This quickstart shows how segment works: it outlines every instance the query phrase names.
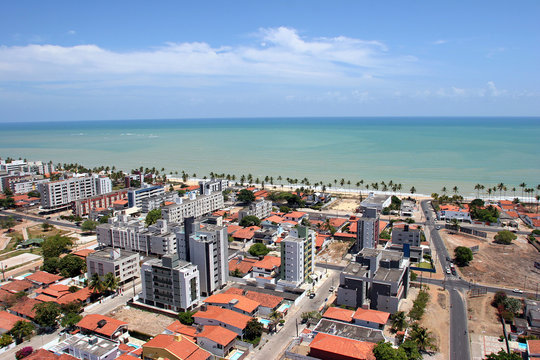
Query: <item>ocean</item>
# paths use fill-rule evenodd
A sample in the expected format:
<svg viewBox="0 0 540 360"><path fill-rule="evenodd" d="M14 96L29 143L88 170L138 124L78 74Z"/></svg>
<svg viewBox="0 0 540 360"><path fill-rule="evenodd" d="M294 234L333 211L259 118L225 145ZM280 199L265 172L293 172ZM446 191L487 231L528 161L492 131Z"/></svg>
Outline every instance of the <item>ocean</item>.
<svg viewBox="0 0 540 360"><path fill-rule="evenodd" d="M138 120L113 121L6 123L0 124L0 156L67 163L79 163L89 167L107 165L126 170L142 167L165 168L167 173L186 171L199 177L207 176L210 172L241 175L252 174L254 179L268 176L299 179L308 178L312 184L321 181L326 184L343 179L351 182L351 189L360 179L369 184L383 181L403 184L402 191L407 192L413 185L418 193L430 194L446 187L450 195L454 186L458 186L458 193L468 197L475 194L474 186L478 183L493 187L502 182L510 189L515 186L521 194L519 184L525 182L528 187L536 187L540 182L540 118L399 117L395 118L373 117L355 118L293 118Z"/></svg>

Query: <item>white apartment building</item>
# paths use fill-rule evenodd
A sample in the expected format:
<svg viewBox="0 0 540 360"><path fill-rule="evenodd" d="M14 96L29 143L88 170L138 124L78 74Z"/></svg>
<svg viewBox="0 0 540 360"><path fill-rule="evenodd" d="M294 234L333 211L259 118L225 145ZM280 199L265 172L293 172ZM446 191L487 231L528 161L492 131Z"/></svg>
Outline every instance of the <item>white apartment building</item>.
<svg viewBox="0 0 540 360"><path fill-rule="evenodd" d="M246 216L255 216L260 219L266 218L270 216L272 209L272 202L267 200L262 199L257 201L253 202L245 209L239 212L239 220Z"/></svg>
<svg viewBox="0 0 540 360"><path fill-rule="evenodd" d="M96 178L89 176L80 176L62 180L38 184L38 190L41 195L41 203L43 208L48 209L58 208L69 205L72 202L80 199L84 199L102 194L98 189L98 184L102 190L111 189L107 192L112 192L112 186L109 178Z"/></svg>
<svg viewBox="0 0 540 360"><path fill-rule="evenodd" d="M186 217L198 217L218 210L224 206L224 199L221 192L217 192L215 193L208 193L204 195L195 196L194 194L190 194L189 200L179 199L181 203L165 206L162 209L162 218L166 220L170 223L182 223Z"/></svg>
<svg viewBox="0 0 540 360"><path fill-rule="evenodd" d="M149 198L161 195L165 193L164 187L159 185L155 186L150 186L141 182L142 187L135 189L130 189L128 192L128 205L131 209L131 207L136 207L141 208L143 199Z"/></svg>
<svg viewBox="0 0 540 360"><path fill-rule="evenodd" d="M140 300L145 304L156 307L177 312L182 311L188 311L198 306L200 301L199 272L197 266L185 261L179 260L177 254L165 255L162 259L153 259L148 261L143 264L141 269L142 291L140 295Z"/></svg>
<svg viewBox="0 0 540 360"><path fill-rule="evenodd" d="M43 183L49 182L49 179L34 179L32 180L22 181L11 183L10 182L10 187L14 194L25 194L32 191L37 190L38 186L38 184Z"/></svg>
<svg viewBox="0 0 540 360"><path fill-rule="evenodd" d="M107 248L88 255L86 259L87 267L87 273L88 279L91 279L92 275L96 273L101 277L105 276L108 272L114 274L117 279L120 286L138 277L140 269L139 266L139 254L134 252L119 249Z"/></svg>
<svg viewBox="0 0 540 360"><path fill-rule="evenodd" d="M110 178L101 176L95 176L96 188L96 194L104 194L111 193L113 190L112 182Z"/></svg>
<svg viewBox="0 0 540 360"><path fill-rule="evenodd" d="M142 253L146 255L155 255L160 256L176 252L176 236L166 220L158 220L157 223L146 228L140 220L133 219L126 215L120 215L109 219L109 223L100 225L96 229L98 245L103 246L108 246L127 250Z"/></svg>
<svg viewBox="0 0 540 360"><path fill-rule="evenodd" d="M13 171L23 171L27 164L24 160L12 160L14 161L8 163L4 160L0 160L0 171L5 171L9 173Z"/></svg>
<svg viewBox="0 0 540 360"><path fill-rule="evenodd" d="M140 207L142 213L147 213L162 206L165 202L171 202L176 204L181 203L181 199L176 191L170 191L158 195L142 198Z"/></svg>
<svg viewBox="0 0 540 360"><path fill-rule="evenodd" d="M305 281L313 273L315 253L315 233L309 230L305 227L301 226L296 230L293 229L289 235L280 243L281 247L281 258L280 279L297 286Z"/></svg>

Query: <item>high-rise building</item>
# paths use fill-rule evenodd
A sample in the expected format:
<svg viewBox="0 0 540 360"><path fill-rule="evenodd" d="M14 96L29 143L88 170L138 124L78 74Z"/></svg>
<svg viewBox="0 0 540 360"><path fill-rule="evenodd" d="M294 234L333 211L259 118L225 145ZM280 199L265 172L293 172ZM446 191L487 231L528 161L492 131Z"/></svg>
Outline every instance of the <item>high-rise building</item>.
<svg viewBox="0 0 540 360"><path fill-rule="evenodd" d="M216 192L197 196L194 194L190 194L189 199L181 199L180 203L170 205L162 207L162 218L172 223L183 223L184 219L188 217L198 217L215 211L221 209L224 205L224 199L221 192Z"/></svg>
<svg viewBox="0 0 540 360"><path fill-rule="evenodd" d="M122 285L130 281L139 276L139 254L134 252L119 249L105 248L105 249L89 254L86 258L88 279L91 279L92 275L96 273L101 277L103 277L108 273L112 273L118 280L119 285Z"/></svg>
<svg viewBox="0 0 540 360"><path fill-rule="evenodd" d="M162 259L153 259L144 263L141 268L142 292L140 296L142 302L148 305L177 312L191 310L197 306L200 300L199 272L197 266L185 261L179 259L177 254L170 254L162 257Z"/></svg>
<svg viewBox="0 0 540 360"><path fill-rule="evenodd" d="M364 215L358 219L357 230L356 246L356 250L359 251L365 248L376 248L378 243L379 233L379 216L377 210L373 208L368 208L364 210Z"/></svg>
<svg viewBox="0 0 540 360"><path fill-rule="evenodd" d="M83 199L98 195L96 188L96 182L94 178L89 176L84 176L80 177L75 177L63 180L43 183L38 184L38 190L41 195L41 204L43 208L50 209L63 207L68 205L72 202L81 199Z"/></svg>
<svg viewBox="0 0 540 360"><path fill-rule="evenodd" d="M296 286L306 281L313 272L314 267L315 249L315 233L304 226L299 226L297 229L293 229L281 242L281 256L280 279Z"/></svg>
<svg viewBox="0 0 540 360"><path fill-rule="evenodd" d="M270 216L272 209L272 201L262 199L257 201L252 202L248 207L244 209L239 212L239 220L246 216L255 216L260 219L266 218Z"/></svg>
<svg viewBox="0 0 540 360"><path fill-rule="evenodd" d="M113 191L112 186L112 182L110 178L102 176L95 176L96 188L96 193L97 195L110 193Z"/></svg>
<svg viewBox="0 0 540 360"><path fill-rule="evenodd" d="M141 182L142 187L135 189L130 189L128 192L128 207L137 207L141 208L143 199L144 199L164 194L165 191L163 186L158 185L154 186L150 186Z"/></svg>

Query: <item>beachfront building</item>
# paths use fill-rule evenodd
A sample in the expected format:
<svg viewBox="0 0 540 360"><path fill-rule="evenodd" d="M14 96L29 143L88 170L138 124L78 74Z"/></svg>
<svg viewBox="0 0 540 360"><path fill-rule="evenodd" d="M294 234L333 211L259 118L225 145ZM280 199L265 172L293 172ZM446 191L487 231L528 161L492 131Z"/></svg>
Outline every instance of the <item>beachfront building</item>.
<svg viewBox="0 0 540 360"><path fill-rule="evenodd" d="M199 194L205 194L210 193L221 192L226 188L228 187L229 181L224 179L207 179L199 181Z"/></svg>
<svg viewBox="0 0 540 360"><path fill-rule="evenodd" d="M141 253L147 256L152 255L162 256L176 252L176 236L166 220L159 220L153 225L146 228L141 221L131 218L127 215L120 215L116 217L109 218L108 223L97 226L96 230L98 243L102 246L108 246Z"/></svg>
<svg viewBox="0 0 540 360"><path fill-rule="evenodd" d="M421 241L421 235L422 231L417 225L404 223L393 224L391 238L392 244L396 245L401 245L408 244L414 247L420 247Z"/></svg>
<svg viewBox="0 0 540 360"><path fill-rule="evenodd" d="M280 242L281 251L280 280L293 284L297 286L307 280L309 276L313 274L315 253L315 233L304 226L300 226L296 229L294 229Z"/></svg>
<svg viewBox="0 0 540 360"><path fill-rule="evenodd" d="M153 186L141 182L141 188L134 189L130 189L127 196L128 198L128 207L135 207L142 208L142 203L143 199L154 197L165 193L164 187L159 185Z"/></svg>
<svg viewBox="0 0 540 360"><path fill-rule="evenodd" d="M185 261L179 259L177 254L170 254L162 257L162 259L152 259L144 263L141 268L142 292L140 295L140 301L148 305L176 312L183 311L188 311L198 306L200 299L200 285L199 280L200 276L197 266Z"/></svg>
<svg viewBox="0 0 540 360"><path fill-rule="evenodd" d="M139 254L137 253L125 250L109 248L104 249L89 254L86 258L88 280L92 278L93 274L97 273L100 277L104 277L108 273L112 273L118 280L118 285L121 286L135 279L139 274Z"/></svg>
<svg viewBox="0 0 540 360"><path fill-rule="evenodd" d="M13 160L10 162L5 161L7 160L0 160L0 171L4 171L8 173L10 173L16 171L23 171L27 164L26 161L22 160Z"/></svg>
<svg viewBox="0 0 540 360"><path fill-rule="evenodd" d="M393 313L397 311L400 300L407 297L409 286L409 260L405 258L402 253L392 251L371 249L364 248L356 255L356 261L349 264L340 275L340 284L338 288L337 304L359 308L359 307L368 308Z"/></svg>
<svg viewBox="0 0 540 360"><path fill-rule="evenodd" d="M365 248L370 248L372 249L377 247L379 236L379 214L377 210L373 208L367 208L364 212L363 216L358 219L357 223L356 246L356 250L359 251Z"/></svg>
<svg viewBox="0 0 540 360"><path fill-rule="evenodd" d="M400 215L409 217L413 216L413 213L415 209L415 202L412 200L402 200L402 202L400 208Z"/></svg>
<svg viewBox="0 0 540 360"><path fill-rule="evenodd" d="M206 224L201 228L201 224L192 218L186 218L183 228L177 227L175 231L177 242L177 252L180 259L191 262L198 267L200 275L200 286L202 296L208 296L227 285L229 271L228 264L228 243L227 228L222 226Z"/></svg>
<svg viewBox="0 0 540 360"><path fill-rule="evenodd" d="M126 199L128 190L124 189L115 191L82 199L74 201L73 210L76 216L85 216L89 214L91 210L100 209L106 209L113 208L115 201L122 200Z"/></svg>
<svg viewBox="0 0 540 360"><path fill-rule="evenodd" d="M42 183L38 184L38 190L41 195L41 204L44 209L53 209L67 207L72 202L81 199L85 199L100 194L97 189L97 183L104 181L102 177L97 179L91 176L83 176L81 177L74 177L68 179Z"/></svg>
<svg viewBox="0 0 540 360"><path fill-rule="evenodd" d="M367 209L376 209L380 213L384 207L388 207L391 203L391 196L382 194L376 195L374 193L370 193L366 199L361 202L360 206L362 213Z"/></svg>
<svg viewBox="0 0 540 360"><path fill-rule="evenodd" d="M100 176L94 175L94 177L96 185L96 193L99 194L105 194L110 193L113 191L112 182L110 178L104 176Z"/></svg>
<svg viewBox="0 0 540 360"><path fill-rule="evenodd" d="M180 197L176 191L169 191L158 195L152 196L147 197L142 199L140 208L142 213L147 213L155 209L159 208L163 205L167 205L179 203L181 202Z"/></svg>
<svg viewBox="0 0 540 360"><path fill-rule="evenodd" d="M452 220L465 221L472 222L470 215L468 205L462 208L455 205L448 204L446 205L441 205L438 210L437 215L438 220L447 220L451 221Z"/></svg>
<svg viewBox="0 0 540 360"><path fill-rule="evenodd" d="M255 216L260 219L266 218L270 216L272 209L272 202L267 200L262 199L257 201L250 203L248 207L238 212L238 220L241 221L243 217L248 216Z"/></svg>
<svg viewBox="0 0 540 360"><path fill-rule="evenodd" d="M224 201L223 194L220 192L211 193L207 192L207 194L197 196L194 194L190 194L188 199L179 199L179 203L169 205L162 207L162 218L166 220L170 223L182 223L186 217L197 217L211 213L224 207Z"/></svg>

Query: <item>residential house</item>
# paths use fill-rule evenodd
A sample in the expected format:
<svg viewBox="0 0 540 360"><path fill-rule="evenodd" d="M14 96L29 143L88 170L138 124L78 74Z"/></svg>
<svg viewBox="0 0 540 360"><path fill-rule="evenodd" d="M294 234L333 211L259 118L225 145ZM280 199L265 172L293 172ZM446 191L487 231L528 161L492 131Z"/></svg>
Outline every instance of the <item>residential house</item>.
<svg viewBox="0 0 540 360"><path fill-rule="evenodd" d="M318 333L311 342L309 346L310 350L308 355L315 358L323 360L375 360L375 356L373 354L373 348L377 345L374 343L354 340L345 338L322 333Z"/></svg>
<svg viewBox="0 0 540 360"><path fill-rule="evenodd" d="M226 309L220 307L208 305L203 305L200 311L194 314L193 318L196 324L205 326L208 325L212 325L221 326L236 333L238 336L243 337L245 328L246 328L247 324L252 318L251 316L245 315L232 310Z"/></svg>
<svg viewBox="0 0 540 360"><path fill-rule="evenodd" d="M143 345L143 349L142 358L146 360L156 360L160 359L177 360L207 360L212 358L211 354L186 338L181 335L173 335L159 334Z"/></svg>
<svg viewBox="0 0 540 360"><path fill-rule="evenodd" d="M236 343L237 333L220 326L206 325L201 332L196 335L197 345L217 356L222 358L226 356L234 346Z"/></svg>
<svg viewBox="0 0 540 360"><path fill-rule="evenodd" d="M276 277L279 273L279 269L281 265L281 257L267 255L262 259L253 264L253 276L255 277L259 276L266 277Z"/></svg>
<svg viewBox="0 0 540 360"><path fill-rule="evenodd" d="M232 310L244 315L253 316L257 314L257 311L260 304L257 302L240 295L225 293L221 293L219 294L215 294L208 297L204 300L205 303L212 306L219 306L223 308Z"/></svg>
<svg viewBox="0 0 540 360"><path fill-rule="evenodd" d="M99 314L89 314L82 318L76 325L83 335L96 335L112 341L117 341L123 343L127 341L129 337L128 330L128 324L125 322Z"/></svg>

